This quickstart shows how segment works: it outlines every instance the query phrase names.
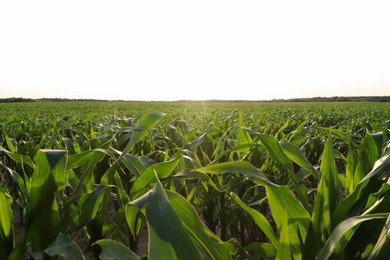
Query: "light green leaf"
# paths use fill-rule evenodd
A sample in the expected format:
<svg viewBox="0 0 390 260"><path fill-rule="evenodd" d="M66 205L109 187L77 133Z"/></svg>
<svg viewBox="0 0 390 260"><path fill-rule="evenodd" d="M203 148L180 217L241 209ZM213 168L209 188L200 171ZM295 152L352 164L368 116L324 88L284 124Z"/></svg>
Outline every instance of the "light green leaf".
<svg viewBox="0 0 390 260"><path fill-rule="evenodd" d="M166 191L170 202L176 214L177 214L184 226L190 234L192 239L200 250L207 253L212 259L229 259L231 258L230 254L234 252L236 249L234 244L228 242L224 242L216 235L209 230L203 223L200 219L195 209L185 198L178 194L174 192L170 191Z"/></svg>
<svg viewBox="0 0 390 260"><path fill-rule="evenodd" d="M322 175L319 183L315 200L314 209L311 217L312 227L306 241L306 251L312 258L319 251L331 231L331 219L338 203L338 198L339 194L338 187L338 175L332 147L333 143L330 135L325 144L320 170Z"/></svg>
<svg viewBox="0 0 390 260"><path fill-rule="evenodd" d="M11 152L5 149L4 147L0 146L0 151L4 152L13 160L18 163L23 164L21 165L25 164L31 167L31 168L35 168L35 166L33 162L29 156L17 154Z"/></svg>
<svg viewBox="0 0 390 260"><path fill-rule="evenodd" d="M290 242L291 232L295 233L295 230L290 230L289 220L287 217L283 218L283 223L280 228L280 238L279 242L280 242L279 246L277 249L276 259L280 260L284 260L293 259L292 256L292 249L291 245L295 242L291 241ZM301 259L299 253L297 259ZM287 210L286 212L286 217L287 215Z"/></svg>
<svg viewBox="0 0 390 260"><path fill-rule="evenodd" d="M66 236L61 233L57 236L57 237L55 241L46 248L43 252L47 255L52 257L56 256L60 256L68 260L77 260L84 259L82 252L80 248L76 243Z"/></svg>
<svg viewBox="0 0 390 260"><path fill-rule="evenodd" d="M264 215L259 212L256 210L248 206L243 202L240 199L235 193L231 192L230 195L233 200L246 212L250 215L258 226L264 233L271 242L274 247L274 250L278 248L279 244L278 240L277 239L271 226L268 221L264 216Z"/></svg>
<svg viewBox="0 0 390 260"><path fill-rule="evenodd" d="M26 225L27 229L27 238L32 244L34 251L41 251L54 241L59 232L60 216L56 199L61 200L66 182L67 182L67 175L65 167L67 156L67 152L63 150L39 150L37 155L36 164L31 182L30 195L30 205L27 214L27 221Z"/></svg>
<svg viewBox="0 0 390 260"><path fill-rule="evenodd" d="M275 257L276 255L275 247L270 243L264 243L254 242L250 244L245 246L244 248L249 251L251 252L255 252L258 256L263 257Z"/></svg>
<svg viewBox="0 0 390 260"><path fill-rule="evenodd" d="M163 179L164 178L168 177L174 170L182 159L181 157L177 157L169 161L160 163L156 163L147 168L142 175L138 178L136 180L133 186L130 195L131 199L135 199L139 197L148 190L155 179L155 172L159 173L158 174L158 177Z"/></svg>
<svg viewBox="0 0 390 260"><path fill-rule="evenodd" d="M277 227L280 232L282 232L282 227L285 223L286 219L288 223L288 227L284 227L288 229L289 237L289 246L294 257L295 258L300 258L302 254L303 241L305 241L307 231L309 227L310 221L310 216L301 203L287 186L280 187L266 186L267 197L271 211Z"/></svg>
<svg viewBox="0 0 390 260"><path fill-rule="evenodd" d="M141 127L145 129L133 133L127 145L121 155L119 156L118 161L125 155L129 153L133 148L135 144L141 140L150 132L152 128L156 126L159 121L164 117L167 116L163 113L150 113L142 116L137 122L137 127Z"/></svg>
<svg viewBox="0 0 390 260"><path fill-rule="evenodd" d="M378 260L384 259L389 256L390 256L390 213L389 215L377 242L373 249L369 258L371 260L371 259Z"/></svg>
<svg viewBox="0 0 390 260"><path fill-rule="evenodd" d="M317 178L319 178L319 174L317 170L316 170L308 160L302 153L298 146L295 145L291 143L284 142L280 144L284 152L290 160L294 161L295 163L304 168L308 170Z"/></svg>
<svg viewBox="0 0 390 260"><path fill-rule="evenodd" d="M106 190L111 188L111 186L100 184L90 193L85 194L81 197L78 208L73 212L71 218L67 219L66 224L65 222L63 228L67 233L76 228L85 226L89 221L95 217L102 203Z"/></svg>
<svg viewBox="0 0 390 260"><path fill-rule="evenodd" d="M114 240L108 239L103 239L93 243L100 246L102 250L100 256L99 254L99 258L102 260L116 260L123 259L136 260L140 259L137 255L124 245Z"/></svg>
<svg viewBox="0 0 390 260"><path fill-rule="evenodd" d="M15 244L15 237L13 223L13 217L11 205L12 205L12 197L8 195L6 188L0 186L0 259L7 259L10 254L14 248Z"/></svg>
<svg viewBox="0 0 390 260"><path fill-rule="evenodd" d="M149 252L149 258L154 259L206 259L210 258L215 259L230 259L230 253L236 249L233 244L223 242L214 234L206 228L199 218L193 206L184 198L175 192L167 191L163 189L159 180L157 180L155 187L150 191L128 205L134 205L140 208L146 208L145 214L148 222L150 243ZM126 215L133 206L131 207L126 207Z"/></svg>
<svg viewBox="0 0 390 260"><path fill-rule="evenodd" d="M348 218L342 222L335 228L322 249L319 253L317 257L318 260L322 260L329 259L342 239L345 233L357 225L363 222L378 219L385 219L389 217L389 213L377 213L379 214L366 215Z"/></svg>
<svg viewBox="0 0 390 260"><path fill-rule="evenodd" d="M146 215L148 223L149 239L149 259L199 259L203 259L202 255L191 238L190 235L183 225L182 222L174 210L158 178L156 184L152 190L136 201L131 203L138 206L144 206L146 209ZM144 201L141 204L136 202L140 200Z"/></svg>
<svg viewBox="0 0 390 260"><path fill-rule="evenodd" d="M211 165L201 168L195 170L202 173L217 174L221 174L229 172L230 173L238 173L247 177L257 184L274 186L278 186L277 185L269 181L261 170L254 167L249 162L241 161L233 161L229 162L226 162L218 164Z"/></svg>

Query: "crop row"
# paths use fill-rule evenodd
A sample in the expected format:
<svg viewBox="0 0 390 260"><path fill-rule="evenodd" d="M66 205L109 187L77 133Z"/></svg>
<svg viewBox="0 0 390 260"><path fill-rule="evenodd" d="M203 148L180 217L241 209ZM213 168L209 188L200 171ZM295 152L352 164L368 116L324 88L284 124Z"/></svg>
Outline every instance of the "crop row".
<svg viewBox="0 0 390 260"><path fill-rule="evenodd" d="M0 119L0 162L2 166L0 178L0 259L49 259L61 256L67 259L82 259L90 256L99 259L140 259L213 259L248 258L252 255L282 259L372 258L379 259L389 255L390 164L389 149L390 108L383 104L285 104L211 103L71 103L60 104L44 103L2 105L3 115ZM141 248L146 238L146 249Z"/></svg>

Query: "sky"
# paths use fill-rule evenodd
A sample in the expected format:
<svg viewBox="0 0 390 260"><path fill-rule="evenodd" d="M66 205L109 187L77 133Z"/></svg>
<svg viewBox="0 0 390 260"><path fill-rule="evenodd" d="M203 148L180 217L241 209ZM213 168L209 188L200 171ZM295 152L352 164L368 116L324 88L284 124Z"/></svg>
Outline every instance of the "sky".
<svg viewBox="0 0 390 260"><path fill-rule="evenodd" d="M0 1L0 98L14 97L37 98L60 98L124 100L257 100L343 96L390 96L390 1L245 1L217 0L101 1L39 1Z"/></svg>

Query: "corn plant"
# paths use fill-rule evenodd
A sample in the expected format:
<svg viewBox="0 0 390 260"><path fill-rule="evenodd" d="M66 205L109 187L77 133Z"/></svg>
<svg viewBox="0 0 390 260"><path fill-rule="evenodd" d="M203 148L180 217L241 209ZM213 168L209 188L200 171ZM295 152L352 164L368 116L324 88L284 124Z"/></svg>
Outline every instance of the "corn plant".
<svg viewBox="0 0 390 260"><path fill-rule="evenodd" d="M155 259L222 259L260 257L283 259L332 259L361 258L382 259L389 255L389 121L390 109L387 104L363 103L346 104L213 102L206 103L190 102L127 102L35 103L0 105L3 113L0 117L0 257L6 259L55 259L59 258L132 259L148 258ZM148 242L146 250L141 252L140 247L146 232ZM21 223L16 223L17 216L21 216Z"/></svg>

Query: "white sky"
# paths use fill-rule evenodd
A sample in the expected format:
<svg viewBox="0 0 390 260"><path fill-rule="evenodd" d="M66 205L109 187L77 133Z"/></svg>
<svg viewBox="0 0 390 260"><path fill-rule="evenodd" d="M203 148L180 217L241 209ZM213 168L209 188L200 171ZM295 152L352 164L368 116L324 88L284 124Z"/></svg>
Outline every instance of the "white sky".
<svg viewBox="0 0 390 260"><path fill-rule="evenodd" d="M181 0L137 1L51 1L0 1L0 97L16 97L37 98L48 97L138 100L178 100L233 99L262 100L266 99L329 96L359 96L390 95L390 1L229 1L202 0L192 1Z"/></svg>

